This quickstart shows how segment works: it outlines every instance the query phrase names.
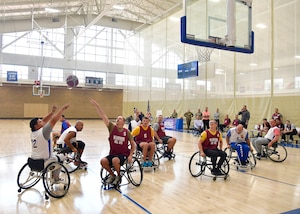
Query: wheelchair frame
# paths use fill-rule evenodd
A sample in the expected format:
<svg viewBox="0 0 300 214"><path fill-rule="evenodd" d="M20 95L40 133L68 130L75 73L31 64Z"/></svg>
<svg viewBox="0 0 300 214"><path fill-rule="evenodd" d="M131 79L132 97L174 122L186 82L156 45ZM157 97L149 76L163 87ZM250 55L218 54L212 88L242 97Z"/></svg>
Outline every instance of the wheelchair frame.
<svg viewBox="0 0 300 214"><path fill-rule="evenodd" d="M120 171L121 178L118 184L114 186L113 184L110 184L106 182L110 175L106 170L102 167L100 171L100 175L102 184L102 186L105 190L108 189L113 188L111 187L118 189L121 187L119 186L127 185L131 183L132 185L137 187L141 185L143 178L143 169L140 162L137 157L133 157L132 163L128 163L127 159L124 164L121 166ZM126 183L122 182L122 178L125 177L127 181ZM112 171L115 172L115 170L112 166Z"/></svg>
<svg viewBox="0 0 300 214"><path fill-rule="evenodd" d="M155 141L156 147L156 152L158 156L159 159L166 158L168 158L170 161L173 157L174 160L176 156L173 152L169 155L168 156L164 156L165 151L167 151L168 144L160 143L157 141Z"/></svg>
<svg viewBox="0 0 300 214"><path fill-rule="evenodd" d="M262 145L262 148L261 153L262 157L266 157L275 162L282 162L286 160L287 156L287 151L285 147L280 143L274 143L270 148L266 145Z"/></svg>
<svg viewBox="0 0 300 214"><path fill-rule="evenodd" d="M229 176L229 164L227 159L226 158L220 170L225 174L223 175L212 175L211 173L212 167L212 163L209 156L208 158L208 156L204 158L201 156L199 151L196 151L191 157L189 163L189 170L192 176L194 177L198 177L202 175L209 176L207 177L212 177L215 182L217 178L222 178L226 181Z"/></svg>
<svg viewBox="0 0 300 214"><path fill-rule="evenodd" d="M58 154L64 154L65 158L63 165L65 166L69 173L75 172L78 169L80 169L80 166L82 162L80 156L79 158L79 154L74 152L69 148L58 148L55 150L57 153ZM85 166L81 168L87 171L87 166Z"/></svg>
<svg viewBox="0 0 300 214"><path fill-rule="evenodd" d="M252 153L254 152L249 151L247 159L248 164L244 165L242 165L239 157L236 150L230 147L230 149L226 147L224 151L227 153L227 159L229 164L233 166L238 170L241 168L248 168L248 167L252 170L256 165L256 159L254 154ZM236 155L233 155L234 154Z"/></svg>
<svg viewBox="0 0 300 214"><path fill-rule="evenodd" d="M154 152L153 159L153 166L151 167L141 167L146 171L150 171L152 169L155 171L158 167L159 169L160 161L160 155L159 157L157 149L156 147ZM143 158L143 154L141 149L137 144L135 156L139 161L142 165L143 161L144 163ZM148 156L147 159L148 161Z"/></svg>
<svg viewBox="0 0 300 214"><path fill-rule="evenodd" d="M69 189L70 185L70 178L69 173L64 165L60 162L53 162L49 163L45 168L44 165L44 160L40 159L38 160L34 160L29 157L27 162L20 170L17 177L17 183L19 187L18 192L20 193L24 189L28 189L32 187L37 184L42 178L45 191L45 199L47 200L49 199L49 195L55 198L61 198L66 195ZM53 171L59 169L60 167L60 171L58 180L56 182L52 176ZM33 160L33 164L29 162ZM58 188L62 186L64 188Z"/></svg>

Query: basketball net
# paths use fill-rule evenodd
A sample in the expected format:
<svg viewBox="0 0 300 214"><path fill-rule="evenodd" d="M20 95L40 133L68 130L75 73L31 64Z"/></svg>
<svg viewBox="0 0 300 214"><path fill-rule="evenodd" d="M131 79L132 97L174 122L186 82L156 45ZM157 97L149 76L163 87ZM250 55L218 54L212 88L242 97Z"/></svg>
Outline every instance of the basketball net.
<svg viewBox="0 0 300 214"><path fill-rule="evenodd" d="M43 98L44 96L43 90L40 90L39 94L40 98Z"/></svg>
<svg viewBox="0 0 300 214"><path fill-rule="evenodd" d="M210 61L210 57L213 50L213 48L209 48L200 46L195 46L196 52L197 52L198 60L198 61L203 63L206 62Z"/></svg>

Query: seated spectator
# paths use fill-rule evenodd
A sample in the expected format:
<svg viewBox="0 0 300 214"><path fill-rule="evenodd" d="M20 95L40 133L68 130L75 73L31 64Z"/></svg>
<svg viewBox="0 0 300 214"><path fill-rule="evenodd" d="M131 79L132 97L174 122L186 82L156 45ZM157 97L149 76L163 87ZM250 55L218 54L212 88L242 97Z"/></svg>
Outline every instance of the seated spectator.
<svg viewBox="0 0 300 214"><path fill-rule="evenodd" d="M161 115L158 116L158 121L153 126L153 128L155 132L155 137L159 142L160 143L167 144L167 149L163 155L165 157L169 157L172 155L174 148L175 143L176 145L176 138L169 136L166 135L163 122L163 116Z"/></svg>
<svg viewBox="0 0 300 214"><path fill-rule="evenodd" d="M238 126L236 125L241 124L241 121L238 117L238 115L235 115L235 118L232 123L233 126Z"/></svg>
<svg viewBox="0 0 300 214"><path fill-rule="evenodd" d="M259 130L257 137L261 137L265 135L271 127L269 123L265 117L263 120L263 124L259 127L258 132Z"/></svg>
<svg viewBox="0 0 300 214"><path fill-rule="evenodd" d="M227 114L224 119L224 123L222 125L221 123L219 127L221 132L225 131L224 130L224 128L229 128L229 127L231 123L231 121L228 115L229 114Z"/></svg>
<svg viewBox="0 0 300 214"><path fill-rule="evenodd" d="M286 120L286 122L284 130L282 132L282 140L285 141L286 141L286 135L290 136L289 141L289 142L293 142L293 136L296 135L297 135L297 131L295 126L293 125L295 124L291 124L290 120Z"/></svg>
<svg viewBox="0 0 300 214"><path fill-rule="evenodd" d="M128 125L128 129L130 132L134 129L141 124L141 122L138 116L136 117L134 118L136 119L131 120L129 124Z"/></svg>
<svg viewBox="0 0 300 214"><path fill-rule="evenodd" d="M194 121L194 129L199 131L199 133L203 133L202 132L204 129L204 124L202 120L199 118L202 116L198 115L197 115L195 120Z"/></svg>
<svg viewBox="0 0 300 214"><path fill-rule="evenodd" d="M276 125L280 130L281 134L283 132L285 127L284 126L284 125L280 119L278 118L274 121L276 121Z"/></svg>

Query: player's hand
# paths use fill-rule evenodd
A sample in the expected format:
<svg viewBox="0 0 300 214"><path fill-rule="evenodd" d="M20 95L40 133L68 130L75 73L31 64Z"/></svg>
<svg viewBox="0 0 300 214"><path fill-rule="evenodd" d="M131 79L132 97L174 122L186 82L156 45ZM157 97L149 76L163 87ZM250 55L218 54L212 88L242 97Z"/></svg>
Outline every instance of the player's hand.
<svg viewBox="0 0 300 214"><path fill-rule="evenodd" d="M55 106L52 106L52 113L53 113L57 110L57 106L53 105Z"/></svg>
<svg viewBox="0 0 300 214"><path fill-rule="evenodd" d="M128 158L128 162L131 163L132 163L132 155L129 155Z"/></svg>

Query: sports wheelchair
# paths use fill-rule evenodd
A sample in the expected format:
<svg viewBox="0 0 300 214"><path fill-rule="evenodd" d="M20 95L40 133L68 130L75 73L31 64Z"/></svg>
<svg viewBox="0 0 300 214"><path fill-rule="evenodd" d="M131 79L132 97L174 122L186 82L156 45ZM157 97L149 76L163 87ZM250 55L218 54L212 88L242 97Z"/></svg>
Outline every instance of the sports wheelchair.
<svg viewBox="0 0 300 214"><path fill-rule="evenodd" d="M65 158L63 165L65 166L69 173L71 173L77 170L78 169L82 169L87 170L87 165L84 164L81 160L79 153L77 153L73 152L70 148L67 147L63 148L59 147L54 150L58 153L56 154L64 154ZM83 163L84 165L82 166Z"/></svg>
<svg viewBox="0 0 300 214"><path fill-rule="evenodd" d="M205 175L209 177L212 177L215 182L217 178L224 178L224 180L227 180L227 178L229 175L229 164L227 159L226 158L221 168L221 172L225 175L213 175L212 176L211 171L213 168L211 160L211 158L207 156L204 158L201 156L199 151L196 151L191 157L189 163L189 170L190 172L193 177L198 177L201 175Z"/></svg>
<svg viewBox="0 0 300 214"><path fill-rule="evenodd" d="M174 160L176 155L172 152L171 153L171 154L166 155L165 151L166 153L168 146L168 144L160 143L158 142L160 141L155 140L156 148L156 152L158 156L159 159L164 158L168 158L170 161L173 157Z"/></svg>
<svg viewBox="0 0 300 214"><path fill-rule="evenodd" d="M134 156L132 162L133 163L129 163L127 159L124 164L121 166L120 171L121 178L118 184L116 185L111 184L107 183L107 179L111 176L110 175L104 168L101 168L100 173L101 180L102 182L102 186L106 191L106 189L115 188L119 190L120 186L126 185L131 183L133 185L137 187L141 185L143 178L143 169L140 162L137 157ZM115 170L112 166L112 171L115 172ZM123 178L127 178L125 183Z"/></svg>
<svg viewBox="0 0 300 214"><path fill-rule="evenodd" d="M45 168L44 165L44 160L42 159L35 160L31 158L28 158L27 162L19 171L17 179L17 183L19 187L18 192L20 193L22 189L28 189L32 187L36 184L42 179L45 190L45 199L48 200L49 198L48 194L55 198L60 198L67 194L70 186L70 177L68 172L64 165L60 162L53 162L49 163Z"/></svg>
<svg viewBox="0 0 300 214"><path fill-rule="evenodd" d="M202 132L203 131L196 128L192 128L192 132L193 136L198 137L201 135Z"/></svg>
<svg viewBox="0 0 300 214"><path fill-rule="evenodd" d="M256 159L254 154L250 151L249 150L248 156L246 162L247 163L243 165L238 155L236 150L234 148L230 147L231 148L225 148L224 152L225 151L227 155L227 159L229 164L236 167L237 171L238 170L241 168L250 168L252 170L256 165Z"/></svg>
<svg viewBox="0 0 300 214"><path fill-rule="evenodd" d="M153 157L153 166L151 167L143 167L146 171L150 171L150 170L154 169L154 171L159 167L160 163L160 159L159 155L157 151L157 149L155 149ZM137 145L135 157L138 159L141 164L143 164L144 160L143 162L143 156L142 149L138 146L140 145ZM145 159L148 160L148 157Z"/></svg>
<svg viewBox="0 0 300 214"><path fill-rule="evenodd" d="M262 157L268 158L273 161L276 162L282 162L286 160L287 156L287 151L285 147L280 143L274 143L271 148L266 145L262 145L261 156Z"/></svg>

